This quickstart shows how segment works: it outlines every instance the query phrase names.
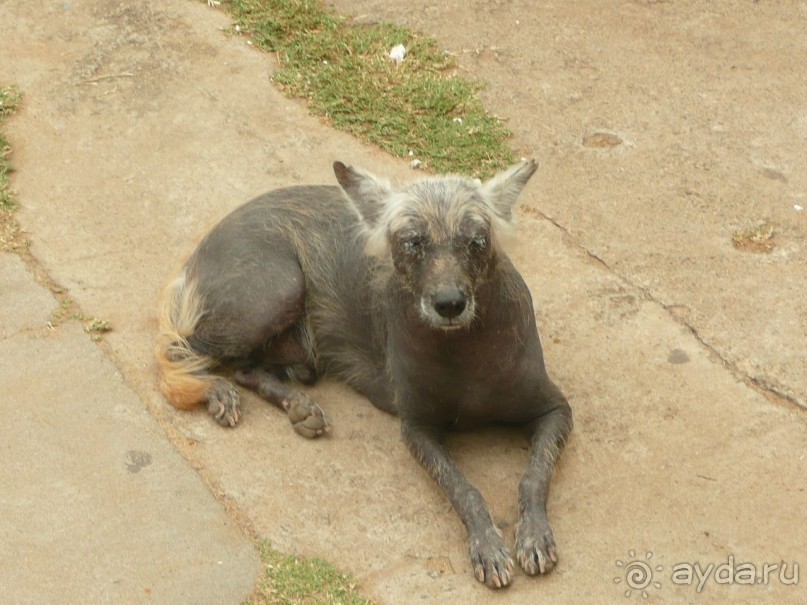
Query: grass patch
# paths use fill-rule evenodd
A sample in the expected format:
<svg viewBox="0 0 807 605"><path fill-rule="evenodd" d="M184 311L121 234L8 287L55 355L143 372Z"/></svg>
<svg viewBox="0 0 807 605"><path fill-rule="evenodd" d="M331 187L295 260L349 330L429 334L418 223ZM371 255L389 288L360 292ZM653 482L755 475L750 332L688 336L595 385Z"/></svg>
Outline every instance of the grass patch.
<svg viewBox="0 0 807 605"><path fill-rule="evenodd" d="M334 127L373 143L395 156L417 158L423 167L439 172L453 172L486 177L513 162L513 154L505 142L510 134L499 119L487 114L476 94L482 85L457 76L455 59L440 49L434 39L420 35L407 28L385 23L366 25L355 24L325 9L318 0L234 0L228 5L240 32L248 33L259 48L277 53L281 67L273 78L288 96L306 99L313 114L326 117ZM388 57L389 50L401 43L408 49L406 57L399 65Z"/></svg>
<svg viewBox="0 0 807 605"><path fill-rule="evenodd" d="M251 598L242 605L304 605L325 604L354 605L371 605L371 601L357 592L355 582L351 576L340 572L326 562L318 558L304 559L278 553L269 546L266 540L260 546L260 555L264 566L265 572Z"/></svg>

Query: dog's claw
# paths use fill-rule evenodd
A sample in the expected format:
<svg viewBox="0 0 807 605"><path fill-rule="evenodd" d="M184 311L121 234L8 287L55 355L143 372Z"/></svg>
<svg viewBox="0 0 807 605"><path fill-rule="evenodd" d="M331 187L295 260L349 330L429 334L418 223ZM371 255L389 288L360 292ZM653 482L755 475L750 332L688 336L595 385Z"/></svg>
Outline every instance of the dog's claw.
<svg viewBox="0 0 807 605"><path fill-rule="evenodd" d="M513 563L508 550L499 534L492 532L483 538L476 539L471 541L471 559L475 576L477 580L492 588L501 588L509 586L512 580Z"/></svg>
<svg viewBox="0 0 807 605"><path fill-rule="evenodd" d="M220 379L215 382L211 387L208 396L208 411L220 425L227 427L234 427L240 418L239 403L238 394L234 387L224 380Z"/></svg>
<svg viewBox="0 0 807 605"><path fill-rule="evenodd" d="M547 524L544 528L537 527L529 522L522 520L516 532L516 557L523 570L529 575L545 574L552 570L558 561L558 557L551 529Z"/></svg>

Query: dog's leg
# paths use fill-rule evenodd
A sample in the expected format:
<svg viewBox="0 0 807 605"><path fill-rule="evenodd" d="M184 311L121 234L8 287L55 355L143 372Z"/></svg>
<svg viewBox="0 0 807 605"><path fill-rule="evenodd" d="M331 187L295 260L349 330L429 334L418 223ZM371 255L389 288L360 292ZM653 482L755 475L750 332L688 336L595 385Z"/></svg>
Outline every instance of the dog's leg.
<svg viewBox="0 0 807 605"><path fill-rule="evenodd" d="M512 560L500 532L493 522L488 507L481 494L465 477L453 461L442 440L442 433L436 429L404 421L402 425L402 436L412 454L443 490L467 529L469 540L471 562L476 578L491 587L500 588L510 584L512 573Z"/></svg>
<svg viewBox="0 0 807 605"><path fill-rule="evenodd" d="M555 385L549 382L547 386L548 400L553 407L532 423L531 453L527 468L520 481L518 497L519 509L519 520L516 532L516 557L526 574L533 575L550 571L558 561L556 547L546 511L546 505L550 482L556 462L572 429L572 413L566 399Z"/></svg>
<svg viewBox="0 0 807 605"><path fill-rule="evenodd" d="M269 372L262 369L251 370L240 370L235 373L234 378L237 383L254 391L263 398L284 410L297 433L308 438L316 438L331 429L326 420L323 410L306 394L285 384Z"/></svg>

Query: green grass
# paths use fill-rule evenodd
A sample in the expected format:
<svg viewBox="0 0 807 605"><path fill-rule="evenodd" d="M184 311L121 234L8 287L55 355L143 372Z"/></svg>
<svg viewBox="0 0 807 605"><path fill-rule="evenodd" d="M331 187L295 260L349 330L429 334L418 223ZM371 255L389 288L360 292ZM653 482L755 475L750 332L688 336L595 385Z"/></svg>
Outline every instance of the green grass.
<svg viewBox="0 0 807 605"><path fill-rule="evenodd" d="M487 114L477 96L480 85L457 76L455 60L440 49L436 41L405 28L389 24L358 25L325 9L318 0L234 0L228 6L241 32L249 34L260 48L277 53L281 65L273 79L288 96L306 99L313 113L327 118L333 126L373 143L397 157L412 157L421 161L423 167L439 172L455 172L485 177L513 162L513 154L505 142L510 133L498 119ZM408 51L404 61L398 65L388 57L389 49L402 43Z"/></svg>
<svg viewBox="0 0 807 605"><path fill-rule="evenodd" d="M12 113L21 101L21 96L16 87L11 86L0 87L0 211L8 212L15 209L16 205L13 192L10 186L8 176L11 170L11 166L8 161L8 157L10 153L10 146L3 133L2 127L6 117Z"/></svg>
<svg viewBox="0 0 807 605"><path fill-rule="evenodd" d="M265 572L250 600L246 601L243 605L312 605L316 604L371 605L371 601L356 592L355 582L350 576L337 571L333 566L318 558L304 559L278 553L271 548L267 542L262 542L260 552Z"/></svg>

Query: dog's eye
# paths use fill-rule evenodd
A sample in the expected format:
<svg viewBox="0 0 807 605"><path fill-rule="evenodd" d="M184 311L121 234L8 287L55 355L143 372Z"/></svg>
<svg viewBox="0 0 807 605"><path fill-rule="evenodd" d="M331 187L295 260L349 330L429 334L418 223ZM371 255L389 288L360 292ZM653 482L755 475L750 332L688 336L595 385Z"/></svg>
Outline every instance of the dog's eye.
<svg viewBox="0 0 807 605"><path fill-rule="evenodd" d="M425 242L424 237L416 236L406 238L402 241L402 245L405 252L411 253L418 252L423 248Z"/></svg>
<svg viewBox="0 0 807 605"><path fill-rule="evenodd" d="M478 235L471 238L470 243L469 242L470 247L476 250L481 251L486 249L488 245L488 238L484 235Z"/></svg>

